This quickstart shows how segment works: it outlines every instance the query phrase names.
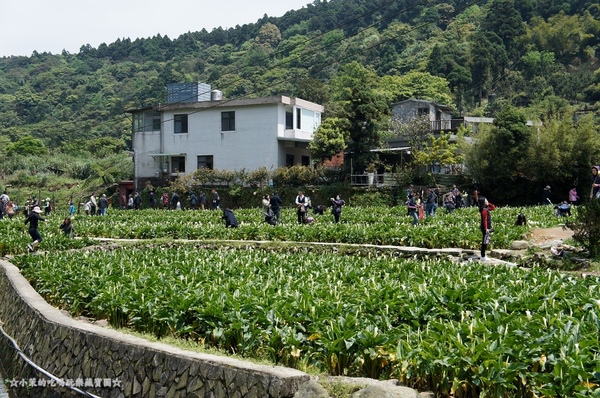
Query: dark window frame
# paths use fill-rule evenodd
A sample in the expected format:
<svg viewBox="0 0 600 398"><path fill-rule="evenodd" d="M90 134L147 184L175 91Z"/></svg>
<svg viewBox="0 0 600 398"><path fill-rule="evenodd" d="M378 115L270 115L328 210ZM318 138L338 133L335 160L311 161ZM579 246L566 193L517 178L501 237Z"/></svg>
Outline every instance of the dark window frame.
<svg viewBox="0 0 600 398"><path fill-rule="evenodd" d="M302 117L302 110L301 108L297 108L296 111L297 120L296 121L296 128L297 130L301 130L302 126L300 125L302 125L301 121Z"/></svg>
<svg viewBox="0 0 600 398"><path fill-rule="evenodd" d="M417 110L417 115L420 116L429 116L430 114L430 108L428 107L418 107Z"/></svg>
<svg viewBox="0 0 600 398"><path fill-rule="evenodd" d="M189 132L188 125L189 127L188 120L188 114L176 114L173 119L174 121L174 133L177 134L184 134Z"/></svg>
<svg viewBox="0 0 600 398"><path fill-rule="evenodd" d="M225 112L221 112L221 131L235 131L235 111L223 111Z"/></svg>
<svg viewBox="0 0 600 398"><path fill-rule="evenodd" d="M161 113L159 112L153 112L152 115L152 127L153 131L160 131L162 127L162 122Z"/></svg>
<svg viewBox="0 0 600 398"><path fill-rule="evenodd" d="M172 156L170 159L171 172L172 174L181 173L185 173L185 169L186 157L182 155L183 156ZM179 167L174 167L177 166Z"/></svg>
<svg viewBox="0 0 600 398"><path fill-rule="evenodd" d="M206 168L212 170L214 169L214 156L212 155L197 155L197 169ZM204 160L201 164L201 158L204 158Z"/></svg>
<svg viewBox="0 0 600 398"><path fill-rule="evenodd" d="M293 118L294 114L293 109L288 109L290 110L286 110L286 114L285 119L286 126L285 129L288 130L293 130L294 126Z"/></svg>
<svg viewBox="0 0 600 398"><path fill-rule="evenodd" d="M292 154L286 154L286 167L291 167L295 165L295 156Z"/></svg>

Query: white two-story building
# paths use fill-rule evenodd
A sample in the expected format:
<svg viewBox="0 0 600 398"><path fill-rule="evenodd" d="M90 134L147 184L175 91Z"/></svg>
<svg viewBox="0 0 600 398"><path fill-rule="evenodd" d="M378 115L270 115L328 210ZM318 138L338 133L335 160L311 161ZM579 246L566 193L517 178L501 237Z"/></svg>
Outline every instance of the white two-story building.
<svg viewBox="0 0 600 398"><path fill-rule="evenodd" d="M202 167L223 170L244 170L251 171L264 167L274 169L284 166L310 165L311 161L308 146L316 129L320 126L324 106L301 99L279 96L250 99L223 100L218 90L213 90L208 100L204 99L192 102L175 102L127 111L133 115L132 143L134 154L134 189L141 189L146 181L160 183L175 177L191 173Z"/></svg>

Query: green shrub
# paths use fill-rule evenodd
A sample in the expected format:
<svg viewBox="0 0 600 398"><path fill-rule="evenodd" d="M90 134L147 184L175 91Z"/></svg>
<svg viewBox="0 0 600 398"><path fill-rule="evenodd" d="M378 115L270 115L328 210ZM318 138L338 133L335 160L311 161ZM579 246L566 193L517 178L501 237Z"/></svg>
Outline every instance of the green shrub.
<svg viewBox="0 0 600 398"><path fill-rule="evenodd" d="M573 239L586 247L590 253L590 257L594 258L600 254L599 250L600 246L600 200L591 200L588 204L579 207L574 221L570 221L566 223L567 227L574 231Z"/></svg>

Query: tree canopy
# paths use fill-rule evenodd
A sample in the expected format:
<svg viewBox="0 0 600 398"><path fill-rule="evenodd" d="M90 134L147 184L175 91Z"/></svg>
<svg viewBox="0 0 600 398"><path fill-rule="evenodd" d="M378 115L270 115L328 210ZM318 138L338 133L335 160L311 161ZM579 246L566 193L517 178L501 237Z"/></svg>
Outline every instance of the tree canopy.
<svg viewBox="0 0 600 398"><path fill-rule="evenodd" d="M45 148L50 154L89 158L97 156L95 140L109 138L102 146L112 153L131 146L131 123L124 114L126 110L140 108L164 102L167 84L179 82L206 82L223 92L226 98L290 95L323 104L326 110L323 120L334 117L343 121L347 149L356 156L354 167L364 167L373 155L366 148L378 144L382 134L389 129L388 109L393 102L414 97L435 101L456 109L456 115L497 116L505 104L517 108L530 120L550 120L568 107L575 112L598 113L600 97L600 73L598 67L600 48L600 7L594 1L538 0L487 0L477 3L435 0L426 2L374 0L367 2L356 0L313 1L305 7L277 18L265 16L254 22L230 28L203 29L173 38L160 35L144 38L124 38L94 47L83 44L78 52L55 54L34 52L30 57L18 56L0 58L0 133L5 152L15 154L35 148ZM328 151L313 150L317 157ZM493 93L496 102L487 101Z"/></svg>

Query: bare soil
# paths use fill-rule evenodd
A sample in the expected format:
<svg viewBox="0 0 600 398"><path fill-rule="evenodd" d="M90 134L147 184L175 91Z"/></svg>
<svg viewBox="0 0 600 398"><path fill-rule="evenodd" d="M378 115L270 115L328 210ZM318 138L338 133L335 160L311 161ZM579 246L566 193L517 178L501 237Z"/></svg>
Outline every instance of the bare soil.
<svg viewBox="0 0 600 398"><path fill-rule="evenodd" d="M562 240L563 242L573 236L573 231L565 227L555 227L551 228L536 228L532 229L529 233L529 240L533 243L537 245L542 245L546 243L551 242L558 240Z"/></svg>

